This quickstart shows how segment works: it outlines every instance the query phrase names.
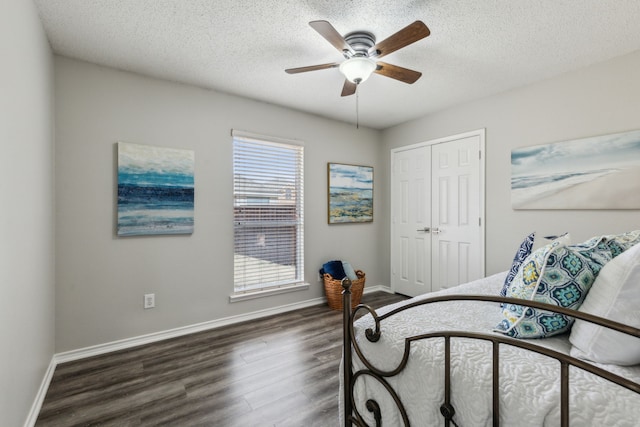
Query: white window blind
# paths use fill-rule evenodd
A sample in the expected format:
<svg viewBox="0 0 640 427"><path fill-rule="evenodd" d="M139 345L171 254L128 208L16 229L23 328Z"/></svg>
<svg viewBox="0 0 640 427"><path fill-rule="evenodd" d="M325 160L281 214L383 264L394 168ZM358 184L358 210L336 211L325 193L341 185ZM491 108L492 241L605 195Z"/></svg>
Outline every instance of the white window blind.
<svg viewBox="0 0 640 427"><path fill-rule="evenodd" d="M264 139L233 131L234 217L234 293L254 292L298 284L304 282L303 211L303 145Z"/></svg>

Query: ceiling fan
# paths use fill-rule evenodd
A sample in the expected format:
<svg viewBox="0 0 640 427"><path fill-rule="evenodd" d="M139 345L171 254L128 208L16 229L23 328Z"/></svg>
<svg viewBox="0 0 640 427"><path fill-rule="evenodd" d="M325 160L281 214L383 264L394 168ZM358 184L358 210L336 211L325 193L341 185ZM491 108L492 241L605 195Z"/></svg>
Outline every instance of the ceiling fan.
<svg viewBox="0 0 640 427"><path fill-rule="evenodd" d="M341 96L353 95L356 91L358 85L363 82L373 73L378 74L411 84L421 77L422 73L416 71L379 61L376 60L428 36L430 32L426 25L421 21L416 21L380 42L376 43L375 36L369 32L363 31L351 32L343 37L328 21L318 20L309 23L309 25L341 52L346 60L341 63L337 62L303 67L286 69L285 72L292 74L338 67L346 79L342 91Z"/></svg>

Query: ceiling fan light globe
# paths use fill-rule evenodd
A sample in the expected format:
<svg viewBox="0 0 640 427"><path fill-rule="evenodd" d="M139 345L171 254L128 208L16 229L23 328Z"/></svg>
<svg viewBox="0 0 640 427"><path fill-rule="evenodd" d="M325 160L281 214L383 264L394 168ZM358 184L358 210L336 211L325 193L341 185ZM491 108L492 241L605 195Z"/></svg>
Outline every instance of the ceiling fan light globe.
<svg viewBox="0 0 640 427"><path fill-rule="evenodd" d="M366 57L353 57L341 63L339 69L341 73L345 76L345 78L353 83L359 84L367 80L369 77L375 70L377 66L374 61Z"/></svg>

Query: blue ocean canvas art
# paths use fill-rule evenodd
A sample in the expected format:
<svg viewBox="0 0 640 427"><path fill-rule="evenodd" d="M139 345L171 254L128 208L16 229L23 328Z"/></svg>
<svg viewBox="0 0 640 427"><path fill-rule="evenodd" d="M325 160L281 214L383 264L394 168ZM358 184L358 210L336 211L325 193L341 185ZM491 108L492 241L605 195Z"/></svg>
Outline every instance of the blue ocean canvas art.
<svg viewBox="0 0 640 427"><path fill-rule="evenodd" d="M516 209L640 209L640 130L631 131L516 149L511 152L511 185L512 207Z"/></svg>
<svg viewBox="0 0 640 427"><path fill-rule="evenodd" d="M329 211L328 220L329 224L360 222L373 222L373 167L328 163L329 189Z"/></svg>
<svg viewBox="0 0 640 427"><path fill-rule="evenodd" d="M194 152L190 150L177 149L119 142L118 147L118 215L117 232L118 236L177 234L193 234L194 222Z"/></svg>

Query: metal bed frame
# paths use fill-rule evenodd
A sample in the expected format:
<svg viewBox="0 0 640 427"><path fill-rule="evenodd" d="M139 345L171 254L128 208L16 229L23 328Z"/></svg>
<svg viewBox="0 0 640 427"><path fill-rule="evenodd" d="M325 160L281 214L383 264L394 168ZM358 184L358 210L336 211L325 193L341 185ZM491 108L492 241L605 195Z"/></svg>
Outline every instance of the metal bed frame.
<svg viewBox="0 0 640 427"><path fill-rule="evenodd" d="M399 397L386 379L400 373L407 365L412 342L431 338L443 338L445 343L444 383L444 402L439 406L445 426L458 426L454 420L455 410L451 403L450 364L450 338L468 338L488 341L492 343L493 370L492 397L493 427L500 427L499 385L500 345L510 345L548 356L560 362L561 391L560 395L561 427L569 427L569 367L573 366L584 370L634 392L640 394L640 384L598 367L586 361L534 344L529 340L521 340L505 336L455 331L444 331L406 337L403 358L395 369L388 371L379 370L365 357L354 337L354 323L357 312L363 310L371 315L375 323L375 330L368 328L364 333L369 342L377 342L382 334L380 326L382 321L402 311L418 306L440 302L461 300L512 303L526 307L542 309L566 315L640 338L640 329L586 313L538 302L498 296L474 295L450 295L429 298L402 306L380 316L369 306L361 304L351 311L351 281L347 277L342 281L343 293L343 376L344 398L344 426L349 427L354 425L360 427L368 426L354 404L354 385L360 376L369 376L381 384L393 399L405 426L411 425L404 407ZM372 413L377 427L382 425L382 416L379 404L373 399L368 399L365 404L368 411ZM354 350L366 368L354 372L352 362Z"/></svg>

